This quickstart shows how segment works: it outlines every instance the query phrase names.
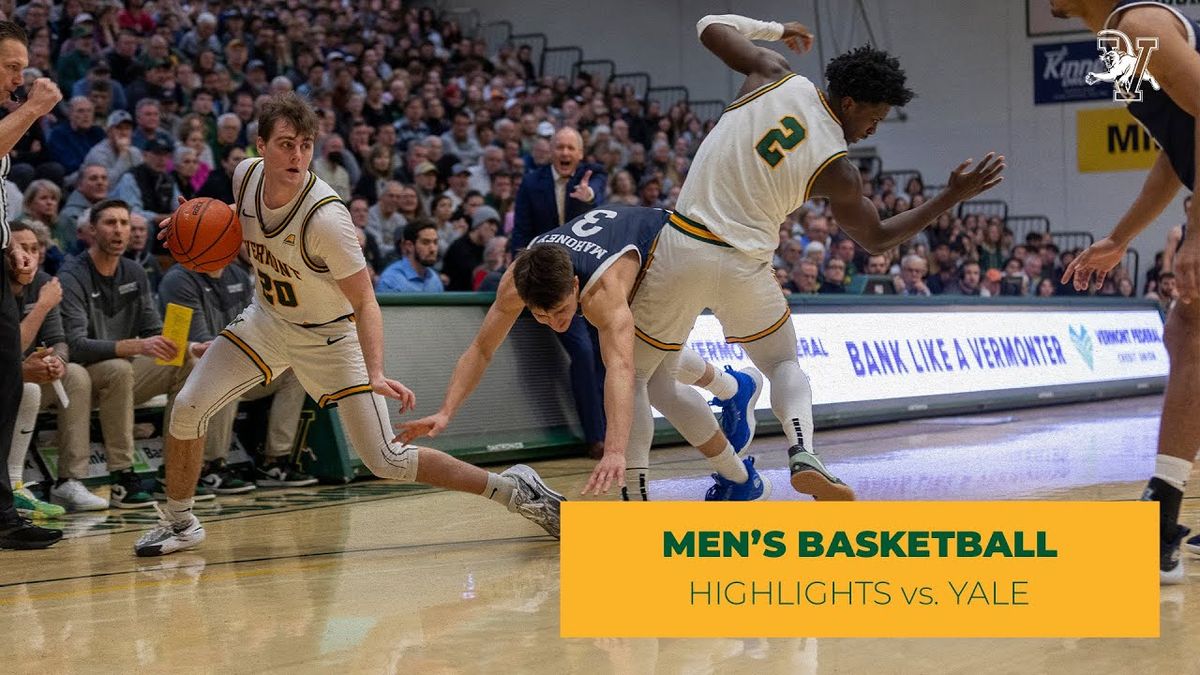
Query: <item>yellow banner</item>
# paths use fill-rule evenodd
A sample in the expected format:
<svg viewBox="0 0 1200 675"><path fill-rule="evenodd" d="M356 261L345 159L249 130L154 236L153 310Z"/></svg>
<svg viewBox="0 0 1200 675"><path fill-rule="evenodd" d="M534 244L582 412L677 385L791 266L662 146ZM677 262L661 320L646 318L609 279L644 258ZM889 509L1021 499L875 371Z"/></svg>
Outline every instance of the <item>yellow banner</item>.
<svg viewBox="0 0 1200 675"><path fill-rule="evenodd" d="M156 358L156 365L179 366L183 365L188 345L188 338L193 312L192 308L174 303L168 303L166 309L163 325L162 336L172 341L179 348L176 356L171 362Z"/></svg>
<svg viewBox="0 0 1200 675"><path fill-rule="evenodd" d="M561 637L1156 637L1159 633L1158 505L1147 502L875 502L655 503L565 502L563 508L561 551Z"/></svg>
<svg viewBox="0 0 1200 675"><path fill-rule="evenodd" d="M1085 109L1076 111L1077 125L1077 149L1078 171L1083 172L1106 172L1150 169L1159 153L1158 145L1124 107L1110 107L1099 109Z"/></svg>

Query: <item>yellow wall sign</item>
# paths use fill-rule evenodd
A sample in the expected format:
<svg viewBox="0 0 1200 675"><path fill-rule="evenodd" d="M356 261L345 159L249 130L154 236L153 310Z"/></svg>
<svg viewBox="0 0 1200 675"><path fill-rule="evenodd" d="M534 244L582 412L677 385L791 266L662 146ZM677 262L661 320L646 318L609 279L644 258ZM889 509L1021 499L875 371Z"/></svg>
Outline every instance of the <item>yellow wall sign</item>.
<svg viewBox="0 0 1200 675"><path fill-rule="evenodd" d="M1077 127L1077 149L1078 171L1083 172L1106 172L1150 169L1159 153L1158 146L1150 135L1123 106L1080 110L1076 111Z"/></svg>
<svg viewBox="0 0 1200 675"><path fill-rule="evenodd" d="M1155 637L1159 635L1158 505L1146 502L880 502L654 503L568 502L564 503L561 549L561 637ZM1103 546L1104 554L1097 557L1097 542L1120 542L1120 546Z"/></svg>

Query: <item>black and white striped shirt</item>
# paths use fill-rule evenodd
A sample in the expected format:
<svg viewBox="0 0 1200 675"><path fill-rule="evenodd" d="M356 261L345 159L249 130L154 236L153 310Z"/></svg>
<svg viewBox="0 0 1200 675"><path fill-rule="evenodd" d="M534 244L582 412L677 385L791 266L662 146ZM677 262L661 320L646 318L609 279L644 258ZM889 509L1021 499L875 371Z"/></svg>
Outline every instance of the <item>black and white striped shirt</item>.
<svg viewBox="0 0 1200 675"><path fill-rule="evenodd" d="M8 215L7 192L4 188L4 182L7 178L10 168L10 157L6 154L0 160L0 251L5 251L8 247L10 239L10 232L8 222Z"/></svg>

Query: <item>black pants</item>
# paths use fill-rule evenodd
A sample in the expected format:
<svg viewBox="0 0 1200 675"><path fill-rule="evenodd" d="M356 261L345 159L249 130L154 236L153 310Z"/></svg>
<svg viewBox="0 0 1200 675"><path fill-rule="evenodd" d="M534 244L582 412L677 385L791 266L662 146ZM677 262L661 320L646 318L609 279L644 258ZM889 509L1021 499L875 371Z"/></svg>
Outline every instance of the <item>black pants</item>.
<svg viewBox="0 0 1200 675"><path fill-rule="evenodd" d="M22 371L22 355L20 347L20 321L19 310L9 281L7 254L0 250L0 525L16 521L18 517L14 507L12 488L7 468L16 419L23 392Z"/></svg>
<svg viewBox="0 0 1200 675"><path fill-rule="evenodd" d="M581 316L576 315L566 333L555 333L571 359L570 374L577 413L587 442L592 443L603 441L605 437L606 423L604 408L604 390L605 370L602 358L597 331Z"/></svg>

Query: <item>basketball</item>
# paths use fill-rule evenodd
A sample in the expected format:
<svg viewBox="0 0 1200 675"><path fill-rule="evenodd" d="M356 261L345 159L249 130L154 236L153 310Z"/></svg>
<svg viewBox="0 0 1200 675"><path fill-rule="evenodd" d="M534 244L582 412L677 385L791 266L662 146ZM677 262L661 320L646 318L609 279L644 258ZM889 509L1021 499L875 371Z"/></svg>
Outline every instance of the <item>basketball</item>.
<svg viewBox="0 0 1200 675"><path fill-rule="evenodd" d="M209 198L195 198L182 204L174 213L166 243L177 262L191 270L204 273L219 270L236 258L243 242L241 226L233 210L220 200Z"/></svg>

